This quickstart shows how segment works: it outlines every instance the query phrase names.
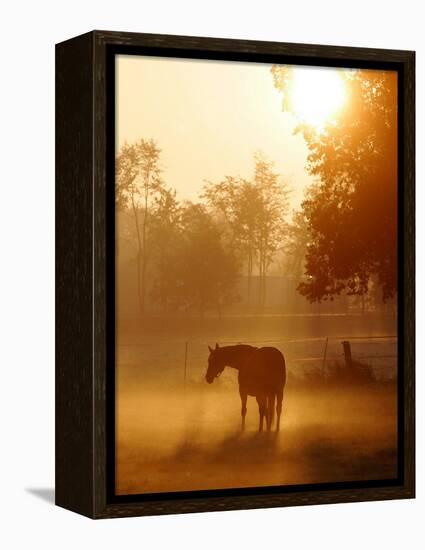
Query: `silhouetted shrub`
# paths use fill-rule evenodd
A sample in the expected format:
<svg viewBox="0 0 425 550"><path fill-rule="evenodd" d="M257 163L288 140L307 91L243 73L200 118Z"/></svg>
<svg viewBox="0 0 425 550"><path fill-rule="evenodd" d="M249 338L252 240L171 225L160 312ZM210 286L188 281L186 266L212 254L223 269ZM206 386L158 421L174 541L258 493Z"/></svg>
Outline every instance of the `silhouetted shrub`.
<svg viewBox="0 0 425 550"><path fill-rule="evenodd" d="M293 372L288 372L288 383L292 386L308 387L337 386L345 387L349 386L368 385L376 384L378 382L371 366L363 362L357 361L353 361L352 367L348 368L343 362L336 361L327 364L325 369L314 367L303 370L302 374L298 375Z"/></svg>

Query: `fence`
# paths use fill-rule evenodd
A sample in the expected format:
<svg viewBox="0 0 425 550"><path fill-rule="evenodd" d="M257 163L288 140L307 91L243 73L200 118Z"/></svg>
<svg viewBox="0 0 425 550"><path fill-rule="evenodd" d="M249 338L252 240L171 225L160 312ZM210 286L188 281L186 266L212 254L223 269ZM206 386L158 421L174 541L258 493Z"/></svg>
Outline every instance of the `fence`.
<svg viewBox="0 0 425 550"><path fill-rule="evenodd" d="M367 363L378 378L390 378L395 376L397 371L397 335L380 335L376 336L330 336L294 339L272 339L256 340L244 339L243 341L222 339L218 341L219 345L249 344L256 346L276 346L284 353L289 373L297 374L301 370L317 368L325 375L328 367L338 362L350 367L354 363ZM157 377L160 372L162 381L168 379L185 383L202 379L206 371L208 355L208 345L212 345L212 341L197 340L178 341L148 342L130 346L121 346L118 355L118 364L125 367L142 369L145 376Z"/></svg>
<svg viewBox="0 0 425 550"><path fill-rule="evenodd" d="M348 369L357 363L367 363L378 376L383 377L378 370L387 369L386 376L394 376L396 371L397 349L397 336L393 335L387 336L354 336L350 337L344 336L307 338L301 339L286 339L239 341L231 341L227 340L218 342L219 345L231 345L245 343L256 346L273 345L280 347L284 354L289 369L299 366L317 366L324 375L328 365L332 362L343 362ZM188 380L190 353L190 349L201 343L185 342L184 383ZM310 350L313 354L305 355L301 352ZM205 369L206 363L205 358L201 368ZM207 342L202 342L202 346L207 346ZM376 354L378 346L381 350ZM201 354L205 357L205 351ZM320 355L317 351L322 350ZM336 348L340 349L339 354Z"/></svg>

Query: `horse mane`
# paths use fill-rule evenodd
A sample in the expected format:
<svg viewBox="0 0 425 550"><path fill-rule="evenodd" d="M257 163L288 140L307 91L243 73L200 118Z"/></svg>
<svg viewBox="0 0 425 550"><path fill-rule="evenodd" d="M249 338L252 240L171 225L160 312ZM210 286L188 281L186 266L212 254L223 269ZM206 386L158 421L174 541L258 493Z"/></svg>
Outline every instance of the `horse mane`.
<svg viewBox="0 0 425 550"><path fill-rule="evenodd" d="M250 345L244 344L235 344L237 345L232 345L220 347L217 351L221 353L221 356L226 358L226 360L231 361L230 366L236 366L239 362L247 353L256 351L258 348Z"/></svg>
<svg viewBox="0 0 425 550"><path fill-rule="evenodd" d="M240 349L246 349L246 350L250 349L255 350L259 348L251 345L245 344L237 344L233 346L228 346L231 347L232 347Z"/></svg>
<svg viewBox="0 0 425 550"><path fill-rule="evenodd" d="M253 346L246 344L234 344L236 345L223 346L218 349L220 350L224 350L229 352L246 351L254 351L258 349L258 347Z"/></svg>

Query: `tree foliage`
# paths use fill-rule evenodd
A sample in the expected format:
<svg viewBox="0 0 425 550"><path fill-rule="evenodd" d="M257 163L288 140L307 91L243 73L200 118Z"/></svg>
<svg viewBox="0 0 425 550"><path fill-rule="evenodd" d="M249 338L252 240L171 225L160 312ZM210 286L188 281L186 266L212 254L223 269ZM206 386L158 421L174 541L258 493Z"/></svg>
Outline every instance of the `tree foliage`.
<svg viewBox="0 0 425 550"><path fill-rule="evenodd" d="M374 275L381 286L384 300L393 296L397 288L397 79L394 72L358 70L343 72L347 94L346 107L320 130L302 123L294 130L303 135L309 149L307 171L317 179L310 194L302 203L302 211L308 226L310 237L306 255L305 278L298 287L300 292L311 301L320 301L342 293L363 295L367 292L370 280ZM287 67L273 67L274 84L284 94L283 109L290 109L288 89L291 85L291 69Z"/></svg>
<svg viewBox="0 0 425 550"><path fill-rule="evenodd" d="M175 190L164 189L162 193L157 196L153 206L151 221L152 261L153 267L151 297L165 310L176 310L180 304L179 295L176 284L178 277L179 253L182 231L182 208L177 199Z"/></svg>
<svg viewBox="0 0 425 550"><path fill-rule="evenodd" d="M142 139L133 144L124 144L116 158L116 204L118 208L129 208L132 212L135 225L137 241L138 298L141 312L145 310L146 292L147 284L146 277L150 256L150 242L151 210L158 202L159 197L166 192L161 176L160 159L160 150L154 140L146 140Z"/></svg>
<svg viewBox="0 0 425 550"><path fill-rule="evenodd" d="M238 298L234 289L238 274L238 264L232 250L225 247L221 237L220 227L208 212L204 205L189 203L183 211L182 220L183 236L181 246L181 270L180 275L183 300L187 307L195 308L202 314L208 309L215 309L220 313L224 305L230 305Z"/></svg>
<svg viewBox="0 0 425 550"><path fill-rule="evenodd" d="M203 197L216 216L221 217L229 242L245 265L248 284L248 302L251 294L251 287L254 267L257 267L260 281L258 303L264 306L266 295L266 280L267 272L277 250L282 247L285 236L286 220L289 204L288 197L290 192L287 183L273 170L273 163L260 153L256 153L254 157L255 168L253 178L249 180L239 177L226 176L220 183L208 183L204 188Z"/></svg>
<svg viewBox="0 0 425 550"><path fill-rule="evenodd" d="M130 213L134 223L134 233L128 237L136 253L137 276L140 312L145 312L148 292L153 302L166 311L195 310L202 314L211 309L221 312L224 305L230 305L237 299L235 284L239 273L237 260L230 246L225 246L220 226L203 205L189 203L180 205L175 191L167 187L161 177L160 158L161 151L153 140L141 139L135 143L123 145L116 158L116 206L118 210Z"/></svg>

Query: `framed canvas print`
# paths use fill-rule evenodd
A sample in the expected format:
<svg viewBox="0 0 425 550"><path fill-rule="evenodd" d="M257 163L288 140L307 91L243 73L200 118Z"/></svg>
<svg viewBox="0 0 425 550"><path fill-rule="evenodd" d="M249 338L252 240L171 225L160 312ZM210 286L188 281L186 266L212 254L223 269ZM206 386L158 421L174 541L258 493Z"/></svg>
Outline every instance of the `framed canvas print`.
<svg viewBox="0 0 425 550"><path fill-rule="evenodd" d="M94 518L408 498L414 497L414 52L95 31L56 45L56 504Z"/></svg>

